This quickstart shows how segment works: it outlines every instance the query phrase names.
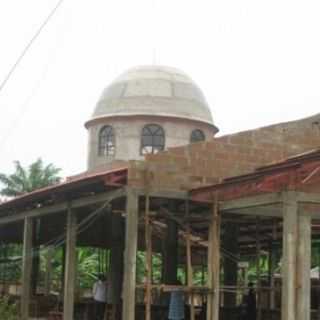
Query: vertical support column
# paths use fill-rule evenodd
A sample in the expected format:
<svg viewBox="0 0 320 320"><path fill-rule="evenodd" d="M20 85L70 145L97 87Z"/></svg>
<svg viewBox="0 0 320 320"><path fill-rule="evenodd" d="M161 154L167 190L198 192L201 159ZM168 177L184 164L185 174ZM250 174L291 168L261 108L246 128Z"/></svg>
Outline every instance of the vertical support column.
<svg viewBox="0 0 320 320"><path fill-rule="evenodd" d="M282 309L281 320L296 320L296 272L297 268L296 264L297 252L297 243L298 239L297 235L298 213L298 209L295 192L285 192L283 200L283 246L282 269Z"/></svg>
<svg viewBox="0 0 320 320"><path fill-rule="evenodd" d="M298 229L299 241L297 257L297 320L310 320L310 301L311 281L310 277L311 261L311 217L307 213L303 211L299 211L298 224Z"/></svg>
<svg viewBox="0 0 320 320"><path fill-rule="evenodd" d="M32 263L32 251L33 229L33 224L31 218L25 218L24 223L23 249L23 256L22 279L22 283L21 306L21 320L29 320L29 310L31 290L31 285Z"/></svg>
<svg viewBox="0 0 320 320"><path fill-rule="evenodd" d="M122 320L135 320L135 300L136 278L136 260L137 250L138 228L138 195L133 189L129 188L127 189L126 220L126 226L125 249L124 276L123 297L123 307Z"/></svg>
<svg viewBox="0 0 320 320"><path fill-rule="evenodd" d="M208 295L207 308L207 320L219 320L220 298L220 233L221 219L218 210L218 204L217 199L214 204L213 211L213 218L210 226L209 233L208 261L208 285L209 289L213 290L213 293Z"/></svg>
<svg viewBox="0 0 320 320"><path fill-rule="evenodd" d="M75 285L76 263L76 249L77 227L77 220L75 212L69 206L67 216L66 244L66 255L65 270L64 293L64 299L63 320L74 320L74 299Z"/></svg>
<svg viewBox="0 0 320 320"><path fill-rule="evenodd" d="M145 319L147 320L151 320L151 305L152 283L152 227L150 223L149 209L150 203L150 198L148 194L146 194L145 201L145 233L146 255L146 291L145 306L146 304L145 313Z"/></svg>

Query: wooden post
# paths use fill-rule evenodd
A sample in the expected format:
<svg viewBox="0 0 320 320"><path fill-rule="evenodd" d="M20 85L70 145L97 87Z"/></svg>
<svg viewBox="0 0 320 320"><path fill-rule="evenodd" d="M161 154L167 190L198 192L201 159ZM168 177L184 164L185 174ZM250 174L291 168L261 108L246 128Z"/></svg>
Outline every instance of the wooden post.
<svg viewBox="0 0 320 320"><path fill-rule="evenodd" d="M213 208L213 215L209 230L209 235L208 258L208 285L209 289L213 290L213 295L212 293L208 295L207 306L207 320L219 320L220 298L220 233L221 219L218 210L218 202L216 197Z"/></svg>
<svg viewBox="0 0 320 320"><path fill-rule="evenodd" d="M74 299L75 285L76 263L76 250L77 228L77 221L75 213L70 206L68 209L67 216L66 242L66 257L65 270L64 293L64 301L63 316L63 320L74 320Z"/></svg>
<svg viewBox="0 0 320 320"><path fill-rule="evenodd" d="M283 205L283 242L282 273L282 311L281 320L296 320L296 272L297 244L298 240L297 235L298 211L296 198L294 192L287 192L284 194Z"/></svg>
<svg viewBox="0 0 320 320"><path fill-rule="evenodd" d="M310 277L311 263L311 218L306 212L300 211L298 219L298 231L299 239L297 263L297 320L310 320L310 295L311 287L310 289L311 281Z"/></svg>
<svg viewBox="0 0 320 320"><path fill-rule="evenodd" d="M137 250L138 228L138 197L137 192L130 188L127 189L126 218L126 226L125 249L124 274L123 297L123 307L122 320L135 320L135 300L136 278L136 260Z"/></svg>
<svg viewBox="0 0 320 320"><path fill-rule="evenodd" d="M29 320L29 310L31 290L31 284L32 264L33 256L32 251L33 229L33 223L31 218L25 218L24 223L23 249L23 255L22 278L22 283L21 306L21 320Z"/></svg>
<svg viewBox="0 0 320 320"><path fill-rule="evenodd" d="M149 195L146 195L145 200L145 233L146 255L146 284L145 307L145 319L147 320L151 320L151 299L152 271L152 228L150 224L149 208L150 206L150 199Z"/></svg>

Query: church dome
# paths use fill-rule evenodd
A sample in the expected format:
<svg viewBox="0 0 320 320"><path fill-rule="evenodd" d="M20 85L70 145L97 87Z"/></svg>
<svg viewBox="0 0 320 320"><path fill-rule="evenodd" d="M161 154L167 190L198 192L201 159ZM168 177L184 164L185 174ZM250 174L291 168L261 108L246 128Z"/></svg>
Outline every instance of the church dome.
<svg viewBox="0 0 320 320"><path fill-rule="evenodd" d="M122 74L105 89L96 105L94 112L90 120L86 124L87 128L94 120L123 116L151 116L168 117L198 121L211 126L215 132L218 131L214 125L210 110L202 92L189 76L177 69L169 67L159 66L141 66L129 70Z"/></svg>

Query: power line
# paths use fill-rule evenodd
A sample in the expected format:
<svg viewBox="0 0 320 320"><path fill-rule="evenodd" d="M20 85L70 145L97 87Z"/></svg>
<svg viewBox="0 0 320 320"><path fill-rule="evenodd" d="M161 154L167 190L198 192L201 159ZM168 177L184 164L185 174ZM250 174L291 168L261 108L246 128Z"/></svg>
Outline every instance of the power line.
<svg viewBox="0 0 320 320"><path fill-rule="evenodd" d="M19 55L17 59L2 82L0 86L0 92L1 92L16 69L30 48L35 41L39 36L42 31L59 8L62 4L64 0L59 0L55 7L51 10L49 14L34 35L27 44L20 55Z"/></svg>

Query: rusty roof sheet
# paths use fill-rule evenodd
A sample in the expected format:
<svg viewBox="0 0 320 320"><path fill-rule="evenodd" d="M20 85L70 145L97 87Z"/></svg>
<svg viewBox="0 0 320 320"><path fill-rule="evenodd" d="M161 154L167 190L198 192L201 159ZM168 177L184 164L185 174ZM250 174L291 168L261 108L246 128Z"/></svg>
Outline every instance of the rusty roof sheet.
<svg viewBox="0 0 320 320"><path fill-rule="evenodd" d="M33 201L38 201L53 194L76 191L79 189L92 185L100 183L104 184L106 186L116 187L121 185L126 184L127 179L127 175L128 167L94 173L88 173L86 172L77 176L69 177L64 181L47 187L41 188L6 201L0 204L0 210L13 207L17 205L22 205L25 203L29 203Z"/></svg>

